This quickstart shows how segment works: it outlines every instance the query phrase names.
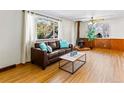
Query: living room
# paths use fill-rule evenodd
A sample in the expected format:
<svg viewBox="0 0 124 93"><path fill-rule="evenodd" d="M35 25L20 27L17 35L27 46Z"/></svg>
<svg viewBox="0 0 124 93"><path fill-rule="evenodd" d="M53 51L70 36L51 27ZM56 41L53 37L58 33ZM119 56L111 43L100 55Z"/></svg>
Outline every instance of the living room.
<svg viewBox="0 0 124 93"><path fill-rule="evenodd" d="M1 32L0 37L1 43L0 50L2 54L0 56L0 60L3 60L0 63L0 82L15 83L13 82L20 83L45 83L43 82L52 83L103 83L124 82L124 73L123 69L124 69L123 65L124 59L124 43L123 34L124 14L124 10L22 10L0 10L0 23L1 27L0 28Z"/></svg>

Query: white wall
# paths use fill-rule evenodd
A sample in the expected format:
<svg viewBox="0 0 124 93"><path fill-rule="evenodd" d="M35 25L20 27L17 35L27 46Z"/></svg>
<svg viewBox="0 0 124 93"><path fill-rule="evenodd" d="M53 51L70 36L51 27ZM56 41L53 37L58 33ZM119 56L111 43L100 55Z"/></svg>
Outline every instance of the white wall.
<svg viewBox="0 0 124 93"><path fill-rule="evenodd" d="M19 11L12 11L8 10L4 11L6 10L2 11L1 9L0 14L0 68L8 66L13 64L17 64L20 63L21 45L21 38L22 22L22 15L21 13L23 12Z"/></svg>
<svg viewBox="0 0 124 93"><path fill-rule="evenodd" d="M114 18L116 19L112 18L114 19L105 20L102 22L109 24L110 28L109 30L110 32L110 38L124 38L124 17L122 18ZM87 23L85 23L81 22L80 31L80 37L85 37L83 38L87 37L87 31L88 31L87 27Z"/></svg>

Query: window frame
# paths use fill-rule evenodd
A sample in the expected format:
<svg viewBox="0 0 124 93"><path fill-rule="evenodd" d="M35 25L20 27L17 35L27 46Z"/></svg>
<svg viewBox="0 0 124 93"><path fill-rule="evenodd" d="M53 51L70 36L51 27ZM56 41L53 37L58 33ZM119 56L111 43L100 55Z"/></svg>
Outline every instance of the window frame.
<svg viewBox="0 0 124 93"><path fill-rule="evenodd" d="M54 35L54 38L42 39L38 39L37 34L37 22L36 21L39 19L43 20L42 19L50 21L57 22L58 24L58 34L59 32L59 20L55 20L50 18L40 16L36 16L38 17L35 17L35 25L36 29L35 28L36 32L36 41L43 41L54 40L58 40L59 38L59 33L56 39ZM52 32L55 33L55 31Z"/></svg>

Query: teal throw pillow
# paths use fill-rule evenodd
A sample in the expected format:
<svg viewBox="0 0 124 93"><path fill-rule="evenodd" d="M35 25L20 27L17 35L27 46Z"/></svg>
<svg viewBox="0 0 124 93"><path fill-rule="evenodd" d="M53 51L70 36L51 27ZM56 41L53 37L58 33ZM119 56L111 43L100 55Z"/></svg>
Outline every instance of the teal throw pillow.
<svg viewBox="0 0 124 93"><path fill-rule="evenodd" d="M69 45L68 41L64 40L60 40L60 48L68 48L69 46Z"/></svg>
<svg viewBox="0 0 124 93"><path fill-rule="evenodd" d="M47 45L43 42L41 43L39 44L41 45L39 45L42 50L47 52L48 50L47 49Z"/></svg>

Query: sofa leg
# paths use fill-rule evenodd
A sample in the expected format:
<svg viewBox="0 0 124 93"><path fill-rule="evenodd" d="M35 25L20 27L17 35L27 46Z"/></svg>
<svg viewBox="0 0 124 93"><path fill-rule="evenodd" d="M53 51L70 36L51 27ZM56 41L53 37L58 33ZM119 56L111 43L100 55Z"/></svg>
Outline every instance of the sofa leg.
<svg viewBox="0 0 124 93"><path fill-rule="evenodd" d="M35 62L31 61L32 64L35 64L33 63Z"/></svg>
<svg viewBox="0 0 124 93"><path fill-rule="evenodd" d="M42 69L45 70L46 66L42 66Z"/></svg>

